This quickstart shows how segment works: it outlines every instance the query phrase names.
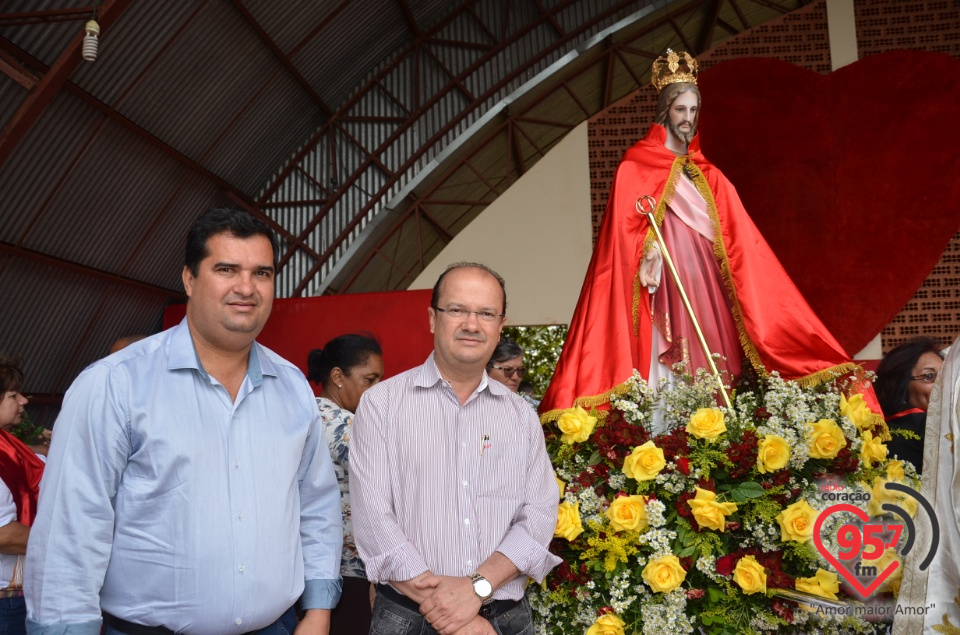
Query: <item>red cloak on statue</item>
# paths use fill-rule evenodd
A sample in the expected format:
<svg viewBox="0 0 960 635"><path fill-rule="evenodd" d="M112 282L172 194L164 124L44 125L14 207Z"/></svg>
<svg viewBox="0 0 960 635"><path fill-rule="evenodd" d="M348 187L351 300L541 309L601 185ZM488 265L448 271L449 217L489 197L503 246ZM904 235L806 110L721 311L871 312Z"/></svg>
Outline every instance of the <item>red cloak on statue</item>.
<svg viewBox="0 0 960 635"><path fill-rule="evenodd" d="M655 240L646 217L636 211L637 198L649 194L657 199L655 218L660 226L679 180L685 170L706 202L715 230L713 250L745 357L761 375L776 370L783 377L810 385L857 368L806 302L746 212L732 184L700 151L698 135L689 146L688 154L679 157L665 147L667 129L654 123L646 136L627 151L616 173L597 241L557 369L539 408L543 421L555 420L563 410L578 405L587 408L605 408L611 396L620 393L635 369L649 379L651 351L652 323L649 293L639 284L638 271L645 248Z"/></svg>

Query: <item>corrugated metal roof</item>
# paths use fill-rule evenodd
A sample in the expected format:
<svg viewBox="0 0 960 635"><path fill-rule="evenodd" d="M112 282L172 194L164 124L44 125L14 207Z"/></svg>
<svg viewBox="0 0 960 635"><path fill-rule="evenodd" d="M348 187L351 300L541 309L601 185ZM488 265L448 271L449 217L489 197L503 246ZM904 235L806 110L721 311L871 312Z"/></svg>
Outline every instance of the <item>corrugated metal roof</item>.
<svg viewBox="0 0 960 635"><path fill-rule="evenodd" d="M393 221L397 213L384 207L452 141L504 97L604 26L646 4L619 0L337 0L133 0L102 34L98 61L80 62L50 103L39 102L36 119L11 152L9 140L0 141L0 316L0 350L16 350L26 357L29 391L61 393L80 369L105 351L114 338L155 325L171 291L179 291L184 232L198 213L211 206L233 205L263 196L264 213L295 235L304 234L309 250L333 256L310 278L318 260L296 248L277 281L280 296L318 291L341 257L356 252L369 224ZM83 20L10 24L9 14L91 6L90 0L6 0L0 4L0 47L9 58L21 59L26 73L42 76L81 32ZM6 74L0 74L0 116L6 126L30 93ZM380 279L392 287L404 279L386 267ZM438 240L427 232L426 254L439 250ZM106 24L115 9L108 0L100 6ZM401 253L398 261L418 260L421 254ZM308 231L312 219L322 212L324 220ZM559 9L549 21L540 8Z"/></svg>

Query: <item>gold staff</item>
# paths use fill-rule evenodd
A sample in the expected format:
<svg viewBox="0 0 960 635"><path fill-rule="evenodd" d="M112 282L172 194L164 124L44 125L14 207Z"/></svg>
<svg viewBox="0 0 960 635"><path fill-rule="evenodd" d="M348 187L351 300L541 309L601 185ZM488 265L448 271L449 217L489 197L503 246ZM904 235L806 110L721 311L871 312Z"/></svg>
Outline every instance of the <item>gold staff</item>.
<svg viewBox="0 0 960 635"><path fill-rule="evenodd" d="M717 381L724 404L728 409L732 410L732 406L726 389L688 297L679 276L678 272L667 248L654 216L656 208L656 201L654 197L646 195L637 199L636 206L637 212L646 216L655 234L656 239L672 277L677 287L686 310L694 326L701 347L706 357L711 370Z"/></svg>

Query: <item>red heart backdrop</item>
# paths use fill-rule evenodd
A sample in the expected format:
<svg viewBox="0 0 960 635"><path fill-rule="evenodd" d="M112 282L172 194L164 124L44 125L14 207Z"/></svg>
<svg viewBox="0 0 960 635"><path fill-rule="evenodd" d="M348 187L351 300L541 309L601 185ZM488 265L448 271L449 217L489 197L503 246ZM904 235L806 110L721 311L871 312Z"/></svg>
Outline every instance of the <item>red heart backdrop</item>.
<svg viewBox="0 0 960 635"><path fill-rule="evenodd" d="M703 72L698 81L704 100L700 122L702 150L736 186L744 205L814 310L849 353L857 353L890 321L911 298L938 261L950 238L960 229L960 125L960 61L944 54L910 51L898 51L869 57L824 76L779 60L747 58L721 63Z"/></svg>

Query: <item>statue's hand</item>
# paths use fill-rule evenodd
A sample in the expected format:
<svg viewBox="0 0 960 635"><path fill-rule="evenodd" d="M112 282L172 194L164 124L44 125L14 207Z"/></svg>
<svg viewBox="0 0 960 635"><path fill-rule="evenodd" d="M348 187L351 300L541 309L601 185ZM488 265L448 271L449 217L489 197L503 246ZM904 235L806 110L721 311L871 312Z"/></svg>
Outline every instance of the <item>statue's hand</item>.
<svg viewBox="0 0 960 635"><path fill-rule="evenodd" d="M653 245L644 255L643 259L640 264L639 277L641 285L654 288L659 286L662 268L662 258L658 245Z"/></svg>

